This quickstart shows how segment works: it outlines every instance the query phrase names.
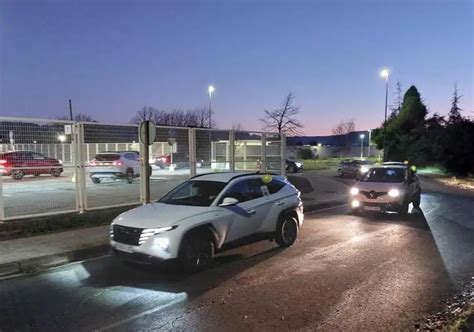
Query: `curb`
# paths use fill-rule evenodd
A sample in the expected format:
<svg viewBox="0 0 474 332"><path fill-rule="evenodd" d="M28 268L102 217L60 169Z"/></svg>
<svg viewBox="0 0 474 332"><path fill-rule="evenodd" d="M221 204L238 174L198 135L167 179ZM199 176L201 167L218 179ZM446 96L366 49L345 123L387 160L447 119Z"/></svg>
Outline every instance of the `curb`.
<svg viewBox="0 0 474 332"><path fill-rule="evenodd" d="M37 257L20 261L3 264L0 265L0 278L3 278L18 274L27 273L33 273L38 272L44 269L66 264L72 262L79 261L104 255L109 252L109 244L104 244L96 246L74 250L66 252L55 254Z"/></svg>

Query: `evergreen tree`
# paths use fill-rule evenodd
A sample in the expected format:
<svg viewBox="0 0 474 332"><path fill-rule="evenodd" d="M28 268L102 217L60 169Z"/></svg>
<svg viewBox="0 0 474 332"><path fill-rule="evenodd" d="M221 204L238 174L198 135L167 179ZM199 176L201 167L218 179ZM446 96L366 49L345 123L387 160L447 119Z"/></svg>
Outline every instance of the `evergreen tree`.
<svg viewBox="0 0 474 332"><path fill-rule="evenodd" d="M462 116L460 112L463 110L457 106L459 102L463 95L459 95L457 87L457 82L455 82L453 96L451 102L451 109L448 115L448 121L451 125L453 123L458 123L462 121Z"/></svg>
<svg viewBox="0 0 474 332"><path fill-rule="evenodd" d="M391 113L389 117L389 120L391 120L395 118L399 113L401 109L402 101L402 89L400 81L398 80L396 84L396 90L394 94L395 94L395 101L393 106L391 109Z"/></svg>

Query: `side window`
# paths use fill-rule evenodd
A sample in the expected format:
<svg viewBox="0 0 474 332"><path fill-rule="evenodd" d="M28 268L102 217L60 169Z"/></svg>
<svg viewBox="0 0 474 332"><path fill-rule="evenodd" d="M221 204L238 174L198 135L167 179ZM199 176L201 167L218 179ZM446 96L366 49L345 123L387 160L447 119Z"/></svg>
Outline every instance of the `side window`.
<svg viewBox="0 0 474 332"><path fill-rule="evenodd" d="M31 155L27 158L31 158L37 160L42 160L46 158L42 155L38 153L31 153Z"/></svg>
<svg viewBox="0 0 474 332"><path fill-rule="evenodd" d="M244 202L263 197L263 192L262 194L261 186L263 186L263 183L261 179L251 179L245 180L239 182L235 184L230 188L227 191L222 197L229 197L236 198L240 202Z"/></svg>
<svg viewBox="0 0 474 332"><path fill-rule="evenodd" d="M268 184L267 185L268 189L270 194L274 194L281 190L285 185L285 183L281 181L277 180L273 180Z"/></svg>

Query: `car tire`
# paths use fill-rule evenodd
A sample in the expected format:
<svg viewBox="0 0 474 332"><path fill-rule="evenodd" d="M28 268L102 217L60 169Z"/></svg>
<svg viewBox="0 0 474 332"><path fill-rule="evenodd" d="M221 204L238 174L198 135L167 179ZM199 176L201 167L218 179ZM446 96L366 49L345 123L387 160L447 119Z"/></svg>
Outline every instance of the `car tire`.
<svg viewBox="0 0 474 332"><path fill-rule="evenodd" d="M295 217L290 215L286 214L281 216L277 224L275 235L275 240L277 244L281 247L288 247L292 245L296 240L298 233L298 223Z"/></svg>
<svg viewBox="0 0 474 332"><path fill-rule="evenodd" d="M23 170L19 170L15 169L11 171L11 177L15 180L21 180L24 176L25 175Z"/></svg>
<svg viewBox="0 0 474 332"><path fill-rule="evenodd" d="M291 173L295 173L297 172L297 168L295 166L291 165L289 165L287 169L288 172Z"/></svg>
<svg viewBox="0 0 474 332"><path fill-rule="evenodd" d="M178 258L180 266L185 272L192 273L198 272L209 267L212 262L215 250L214 243L211 238L202 232L196 232L185 236L183 239Z"/></svg>
<svg viewBox="0 0 474 332"><path fill-rule="evenodd" d="M420 207L421 199L421 191L418 191L415 196L415 199L413 201L413 206L418 209Z"/></svg>
<svg viewBox="0 0 474 332"><path fill-rule="evenodd" d="M61 175L61 171L57 169L52 169L50 174L54 177L60 177Z"/></svg>
<svg viewBox="0 0 474 332"><path fill-rule="evenodd" d="M338 171L338 176L342 178L344 177L344 173L340 168Z"/></svg>
<svg viewBox="0 0 474 332"><path fill-rule="evenodd" d="M126 179L129 184L133 184L134 174L133 170L127 170L126 175Z"/></svg>
<svg viewBox="0 0 474 332"><path fill-rule="evenodd" d="M100 178L92 177L91 176L91 181L95 184L99 184L101 182Z"/></svg>

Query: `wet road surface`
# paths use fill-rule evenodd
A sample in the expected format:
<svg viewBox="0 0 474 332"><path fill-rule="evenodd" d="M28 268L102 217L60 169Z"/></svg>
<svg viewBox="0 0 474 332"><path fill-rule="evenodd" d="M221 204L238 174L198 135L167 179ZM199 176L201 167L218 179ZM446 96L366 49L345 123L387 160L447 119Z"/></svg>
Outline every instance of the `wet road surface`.
<svg viewBox="0 0 474 332"><path fill-rule="evenodd" d="M423 194L421 210L413 210L405 220L396 215L376 214L361 216L348 215L346 206L308 214L296 245L283 251L270 242L258 243L218 255L214 268L194 275L185 275L174 272L167 267L141 268L125 265L109 256L54 269L35 275L0 281L0 331L26 330L65 331L115 330L120 331L169 329L206 330L285 330L289 329L312 330L380 330L412 328L414 323L426 314L437 310L438 302L456 292L464 280L474 274L474 229L473 200L441 193Z"/></svg>

